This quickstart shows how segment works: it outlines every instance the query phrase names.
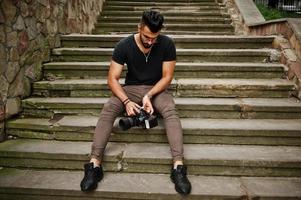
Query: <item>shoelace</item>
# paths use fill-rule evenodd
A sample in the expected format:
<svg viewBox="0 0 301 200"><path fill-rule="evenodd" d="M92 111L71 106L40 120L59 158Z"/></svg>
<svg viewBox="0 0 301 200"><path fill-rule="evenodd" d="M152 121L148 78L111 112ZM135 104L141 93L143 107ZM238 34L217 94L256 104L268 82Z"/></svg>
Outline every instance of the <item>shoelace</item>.
<svg viewBox="0 0 301 200"><path fill-rule="evenodd" d="M186 172L184 171L176 171L176 175L181 181L185 181L186 182L188 180L186 176Z"/></svg>
<svg viewBox="0 0 301 200"><path fill-rule="evenodd" d="M89 167L87 171L87 177L95 176L93 175L96 173L94 168L93 167Z"/></svg>

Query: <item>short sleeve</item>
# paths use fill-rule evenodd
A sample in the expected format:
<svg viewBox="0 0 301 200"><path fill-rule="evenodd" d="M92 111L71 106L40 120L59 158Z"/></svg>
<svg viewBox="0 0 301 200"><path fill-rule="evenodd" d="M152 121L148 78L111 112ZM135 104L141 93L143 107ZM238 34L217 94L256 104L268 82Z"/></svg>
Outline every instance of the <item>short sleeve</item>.
<svg viewBox="0 0 301 200"><path fill-rule="evenodd" d="M123 41L119 41L116 45L113 52L112 59L113 60L119 64L123 66L126 61L126 53L123 43Z"/></svg>
<svg viewBox="0 0 301 200"><path fill-rule="evenodd" d="M168 38L165 50L163 61L172 61L176 60L176 48L174 43L172 39L170 38Z"/></svg>

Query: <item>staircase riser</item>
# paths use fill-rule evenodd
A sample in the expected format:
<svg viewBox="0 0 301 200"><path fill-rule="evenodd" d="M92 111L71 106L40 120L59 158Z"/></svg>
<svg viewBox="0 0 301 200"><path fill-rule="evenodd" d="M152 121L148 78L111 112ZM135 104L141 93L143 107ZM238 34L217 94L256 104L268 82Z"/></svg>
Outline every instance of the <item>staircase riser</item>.
<svg viewBox="0 0 301 200"><path fill-rule="evenodd" d="M36 194L36 191L32 192L32 191L30 188L25 194L22 190L20 191L17 189L15 189L13 194L1 193L0 194L0 199L3 200L15 200L19 199L26 200L42 200L40 199L47 200L95 200L93 199L97 200L101 199L102 200L114 200L118 199L123 200L129 200L131 199L119 198L112 198L98 197L100 196L94 197L96 196L91 197L90 195L75 197L71 195L60 194L61 192L62 191L58 191L54 192L57 194L53 195L41 194ZM47 192L51 193L53 191L51 190ZM67 191L71 194L73 192ZM132 196L135 197L135 194ZM140 200L139 199L136 199L136 200ZM140 199L141 200L143 200L144 199Z"/></svg>
<svg viewBox="0 0 301 200"><path fill-rule="evenodd" d="M201 3L205 2L216 3L220 3L223 1L221 0L192 0L186 1L188 0L162 0L158 1L154 1L159 3L162 2L175 2L188 3L186 2L194 3L198 3L202 2ZM136 0L126 0L126 2L140 2L142 1ZM120 0L110 0L110 2L120 2Z"/></svg>
<svg viewBox="0 0 301 200"><path fill-rule="evenodd" d="M7 194L7 191L0 193L0 199L3 200L42 200L90 200L131 200L135 199L136 200L178 200L178 195L171 196L171 195L144 193L146 194L140 193L138 196L136 193L130 194L132 193L124 193L120 192L116 193L106 192L100 192L99 195L87 195L84 193L81 195L73 196L74 191L69 190L63 191L55 190L55 194L51 195L53 190L46 191L42 189L42 192L37 192L37 190L27 189L25 193L23 190L16 189L11 194ZM228 200L239 200L239 197L231 197L224 195L210 195L210 198L216 200L224 200L225 198ZM203 195L201 196L193 196L184 199L195 200L208 200L208 195ZM123 196L129 197L125 199ZM287 198L282 199L287 200Z"/></svg>
<svg viewBox="0 0 301 200"><path fill-rule="evenodd" d="M195 17L219 17L223 16L224 17L228 17L230 16L226 14L222 14L222 13L218 11L214 11L210 12L208 11L198 12L194 12L184 11L186 12L181 11L181 12L174 11L172 12L163 12L161 13L165 16L176 16ZM100 17L106 17L117 16L121 17L126 16L130 16L141 17L142 13L142 11L130 11L132 12L124 11L105 11L101 13Z"/></svg>
<svg viewBox="0 0 301 200"><path fill-rule="evenodd" d="M212 55L201 55L203 54L197 55L181 55L179 52L177 56L177 61L180 62L262 62L270 58L266 55L259 55L255 56L249 55L237 55L237 56L229 54L221 55L217 55L213 52L212 51ZM71 55L53 56L53 60L56 61L65 61L69 62L73 61L92 62L107 62L111 60L111 55L106 55L100 54L98 55Z"/></svg>
<svg viewBox="0 0 301 200"><path fill-rule="evenodd" d="M177 97L235 97L254 98L279 98L281 97L286 98L290 96L290 93L287 91L258 91L254 90L244 91L233 90L229 91L225 90L218 90L212 89L207 91L201 90L191 90L186 90L178 91L177 93Z"/></svg>
<svg viewBox="0 0 301 200"><path fill-rule="evenodd" d="M126 1L117 1L119 2L111 1L106 1L104 5L107 6L172 6L170 7L177 6L215 6L219 4L213 1L209 2L186 2L177 2L173 1L169 2L164 2L160 1L154 2L150 2L142 1L144 2L138 1L134 2Z"/></svg>
<svg viewBox="0 0 301 200"><path fill-rule="evenodd" d="M203 31L222 32L229 32L233 31L233 28L231 27L195 27L191 26L193 27L171 27L173 28L165 27L167 28L163 30L166 31L171 31L169 30L176 31ZM135 32L137 28L138 27L119 27L118 25L116 26L108 27L100 26L96 26L96 29L94 29L94 33L101 33L120 32Z"/></svg>
<svg viewBox="0 0 301 200"><path fill-rule="evenodd" d="M170 92L176 97L242 97L249 98L247 97L254 98L286 98L290 96L290 91L279 91L257 90L225 90L205 89L200 90L180 90L176 93L173 91ZM108 90L98 89L90 90L92 89L74 90L56 90L38 89L34 89L33 96L40 97L110 97L112 93Z"/></svg>
<svg viewBox="0 0 301 200"><path fill-rule="evenodd" d="M254 112L256 111L251 112L227 111L222 110L222 109L218 111L215 109L210 110L210 107L208 107L208 110L198 110L197 105L195 110L178 109L178 113L181 118L201 118L224 119L301 119L301 113L289 111L285 112L278 111ZM77 115L78 114L82 114L95 116L99 116L102 106L100 104L99 108L68 108L68 106L65 108L47 108L49 109L43 108L36 108L34 109L23 107L23 115L29 117L41 117L39 118L47 117L52 118L56 114L67 114L65 115L73 114Z"/></svg>
<svg viewBox="0 0 301 200"><path fill-rule="evenodd" d="M189 174L194 175L212 175L235 176L265 176L276 177L280 176L285 177L301 177L301 168L295 167L296 168L276 167L263 167L253 166L249 166L247 163L236 166L227 165L226 162L219 166L215 164L213 165L206 162L208 161L204 161L204 165L199 165L191 164L188 159L185 162L189 169ZM89 159L87 156L81 156L73 160L46 159L44 158L36 159L38 158L27 158L23 156L20 158L6 158L1 156L0 165L4 167L38 168L49 169L82 170L83 166ZM127 159L122 161L122 163L113 159L115 158L108 158L104 157L104 171L120 171L118 166L123 165L122 172L150 173L155 173L170 174L170 169L171 163L167 160L162 163L140 163L139 161ZM151 160L148 162L152 162Z"/></svg>
<svg viewBox="0 0 301 200"><path fill-rule="evenodd" d="M108 5L104 7L104 11L130 11L128 12L135 11L139 11L143 12L144 10L151 9L156 9L162 12L163 11L186 11L186 10L199 12L206 11L214 10L216 11L220 9L221 8L217 5L213 6L192 6L188 5L184 6L173 6L171 7L170 5L166 6L118 6L116 5L112 6Z"/></svg>
<svg viewBox="0 0 301 200"><path fill-rule="evenodd" d="M194 3L202 3L206 2L215 3L220 3L223 1L221 0L188 0L190 1L184 0L159 0L161 1L156 0L155 2L161 3L166 2L172 2L187 3L187 2ZM140 2L142 1L136 0L127 0L124 2ZM110 2L120 2L120 0L110 0ZM151 2L153 2L152 0Z"/></svg>
<svg viewBox="0 0 301 200"><path fill-rule="evenodd" d="M231 22L231 20L220 17L221 18L204 18L206 19L198 18L184 18L184 17L182 18L166 19L165 22L167 24L188 24L193 22L195 23L199 23L204 25L207 24L230 24ZM115 17L117 18L101 18L97 21L100 23L122 23L120 22L127 23L134 23L138 24L140 22L140 18L133 18L135 17L129 18L119 18Z"/></svg>
<svg viewBox="0 0 301 200"><path fill-rule="evenodd" d="M221 72L209 71L199 72L195 71L185 72L179 72L175 71L174 76L176 78L244 78L248 79L259 78L265 79L263 78L280 78L283 76L283 72L251 72L247 71L243 72ZM85 78L83 79L96 78L107 78L109 72L105 71L89 70L90 71L84 70L86 71L80 70L72 69L70 70L44 70L44 76L46 80L49 80L49 78L62 79L78 79ZM124 74L120 77L125 77L125 73L122 73Z"/></svg>
<svg viewBox="0 0 301 200"><path fill-rule="evenodd" d="M157 200L179 200L179 194L162 194L146 193L142 193L118 192L94 192L93 195L79 194L78 193L74 194L74 191L66 190L57 190L53 195L53 190L35 189L23 189L15 188L11 191L4 187L2 193L0 187L0 199L5 200L15 200L19 199L26 200L79 200L120 200ZM249 197L239 194L235 195L221 194L211 195L205 194L200 195L189 195L185 196L186 200L239 200L246 199ZM277 194L268 196L264 195L260 195L256 194L256 198L267 200L295 200L299 197L290 197L293 195L285 195L280 197Z"/></svg>
<svg viewBox="0 0 301 200"><path fill-rule="evenodd" d="M234 35L234 32L232 31L223 32L201 31L162 31L161 33L165 34L178 35ZM110 35L119 34L133 34L137 32L134 30L129 31L119 31L107 33L108 32L98 32L94 30L93 33L94 34L112 34Z"/></svg>
<svg viewBox="0 0 301 200"><path fill-rule="evenodd" d="M139 195L135 194L127 193L121 193L123 192L118 193L102 192L98 195L84 195L79 195L77 197L70 195L73 191L71 192L67 190L60 194L62 192L57 190L55 195L46 195L44 190L41 194L37 193L35 189L33 193L29 188L26 192L21 191L19 195L19 189L15 189L11 194L7 194L6 191L2 195L0 192L0 199L5 200L15 200L19 199L26 200L42 200L40 199L47 200L100 200L98 199L105 200L134 200L132 199L139 200L177 200L179 199L177 194L173 195L168 194L168 195L161 194L139 193ZM224 195L190 195L189 197L185 197L185 199L190 200L206 200L210 199L215 200L225 200L223 199L232 200L240 200L240 197L236 197ZM288 197L278 198L273 198L273 197L269 200L288 200ZM125 199L123 196L129 197ZM51 190L47 192L51 193Z"/></svg>
<svg viewBox="0 0 301 200"><path fill-rule="evenodd" d="M177 48L190 49L251 49L270 48L272 43L268 42L260 42L256 43L240 42L242 43L234 42L210 42L195 42L194 43L193 38L191 42L179 42L175 41L176 46ZM82 41L71 41L63 40L62 42L62 46L65 47L93 47L110 48L114 48L118 41L119 40L107 42L109 41L90 41L86 40Z"/></svg>
<svg viewBox="0 0 301 200"><path fill-rule="evenodd" d="M192 135L190 130L184 130L184 144L214 144L237 145L272 145L297 146L301 146L301 142L300 137L287 137L287 135L291 134L287 131L255 131L233 130L199 130L193 131ZM91 129L85 132L81 131L81 132L75 130L71 132L63 131L54 131L54 132L42 130L41 131L37 130L15 129L7 128L7 134L15 136L20 138L33 139L37 139L65 141L92 141L93 138L94 128L91 127ZM165 133L157 134L147 133L149 134L144 134L118 133L118 132L111 135L110 140L112 142L116 142L141 143L145 142L162 143L168 143ZM292 136L293 135L301 134L296 132L292 132ZM275 133L277 133L283 136L275 136Z"/></svg>
<svg viewBox="0 0 301 200"><path fill-rule="evenodd" d="M106 1L104 4L105 9L108 6L131 6L140 7L144 7L149 6L147 7L160 6L168 6L172 7L177 6L214 6L221 5L221 8L223 5L213 1L209 2L203 1L205 2L189 2L185 1L181 2L173 1L168 2L156 1L158 2L144 1L143 2L139 1L134 2L128 1L117 1L119 2L113 1Z"/></svg>

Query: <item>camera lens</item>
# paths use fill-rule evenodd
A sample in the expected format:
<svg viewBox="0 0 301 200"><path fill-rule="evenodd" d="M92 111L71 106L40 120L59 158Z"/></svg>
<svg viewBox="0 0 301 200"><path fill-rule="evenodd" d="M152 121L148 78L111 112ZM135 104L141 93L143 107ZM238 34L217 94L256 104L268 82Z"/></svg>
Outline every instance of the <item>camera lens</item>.
<svg viewBox="0 0 301 200"><path fill-rule="evenodd" d="M129 129L134 126L134 120L131 118L121 118L119 121L119 127L124 131Z"/></svg>

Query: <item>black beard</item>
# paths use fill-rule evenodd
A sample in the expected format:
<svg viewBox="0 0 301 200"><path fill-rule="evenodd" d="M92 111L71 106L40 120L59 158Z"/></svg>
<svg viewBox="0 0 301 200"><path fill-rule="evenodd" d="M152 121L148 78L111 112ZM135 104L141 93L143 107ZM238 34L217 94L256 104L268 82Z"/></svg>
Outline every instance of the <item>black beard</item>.
<svg viewBox="0 0 301 200"><path fill-rule="evenodd" d="M142 40L141 35L140 33L140 40L142 44L144 47L144 48L148 49L152 47L152 45L147 44L149 43L144 43Z"/></svg>

